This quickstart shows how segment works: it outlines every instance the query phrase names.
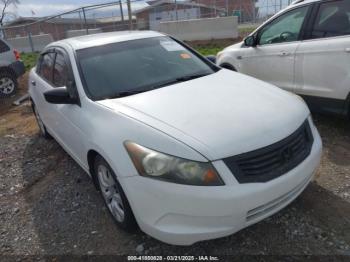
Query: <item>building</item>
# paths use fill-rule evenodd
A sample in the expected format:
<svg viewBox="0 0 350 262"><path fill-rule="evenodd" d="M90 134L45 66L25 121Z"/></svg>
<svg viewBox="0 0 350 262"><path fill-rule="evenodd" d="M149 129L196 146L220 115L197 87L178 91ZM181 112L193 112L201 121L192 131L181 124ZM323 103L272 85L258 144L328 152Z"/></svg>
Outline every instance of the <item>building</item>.
<svg viewBox="0 0 350 262"><path fill-rule="evenodd" d="M60 17L42 20L46 18L30 17L21 17L9 23L8 23L3 31L5 38L9 38L26 37L30 32L32 36L37 35L50 34L54 40L58 40L63 39L68 37L70 31L91 29L97 29L102 32L117 31L124 30L128 30L129 26L127 21L122 21L121 17L116 17L96 19L86 19L86 25L84 19L78 18L60 18Z"/></svg>
<svg viewBox="0 0 350 262"><path fill-rule="evenodd" d="M153 0L146 3L149 5L144 8L134 11L133 13L136 17L138 29L144 29L159 30L159 24L162 22L178 20L185 20L221 16L225 16L225 11L223 8L205 5L205 4L188 1L163 0Z"/></svg>
<svg viewBox="0 0 350 262"><path fill-rule="evenodd" d="M191 0L196 3L202 4L216 8L220 8L225 9L228 15L235 15L239 16L239 21L243 22L248 21L252 21L254 17L258 12L258 8L256 6L256 2L257 4L258 0Z"/></svg>

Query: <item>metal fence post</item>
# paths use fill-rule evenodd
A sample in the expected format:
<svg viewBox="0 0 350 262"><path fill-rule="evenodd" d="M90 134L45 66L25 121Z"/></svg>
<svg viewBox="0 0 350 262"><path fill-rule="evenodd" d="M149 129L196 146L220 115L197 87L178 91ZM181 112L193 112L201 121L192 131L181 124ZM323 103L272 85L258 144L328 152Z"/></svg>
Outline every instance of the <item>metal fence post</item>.
<svg viewBox="0 0 350 262"><path fill-rule="evenodd" d="M122 4L121 0L119 2L120 9L120 13L122 22L124 22L124 17Z"/></svg>
<svg viewBox="0 0 350 262"><path fill-rule="evenodd" d="M256 1L255 0L251 0L253 1L253 23L256 23Z"/></svg>
<svg viewBox="0 0 350 262"><path fill-rule="evenodd" d="M128 15L129 17L129 29L132 30L133 30L133 23L132 18L131 5L130 0L127 0Z"/></svg>
<svg viewBox="0 0 350 262"><path fill-rule="evenodd" d="M26 32L28 36L29 42L31 49L32 52L36 52L35 51L32 39L31 33L28 29L28 27L25 27Z"/></svg>
<svg viewBox="0 0 350 262"><path fill-rule="evenodd" d="M178 21L178 11L177 0L175 0L175 11L176 21Z"/></svg>
<svg viewBox="0 0 350 262"><path fill-rule="evenodd" d="M80 22L80 28L83 29L83 24L82 20L81 13L82 12L78 11Z"/></svg>
<svg viewBox="0 0 350 262"><path fill-rule="evenodd" d="M6 34L6 32L4 28L2 27L1 26L2 37L5 39L7 39Z"/></svg>
<svg viewBox="0 0 350 262"><path fill-rule="evenodd" d="M83 15L85 27L86 29L86 34L88 35L89 34L89 30L88 26L85 12L85 8L82 8Z"/></svg>

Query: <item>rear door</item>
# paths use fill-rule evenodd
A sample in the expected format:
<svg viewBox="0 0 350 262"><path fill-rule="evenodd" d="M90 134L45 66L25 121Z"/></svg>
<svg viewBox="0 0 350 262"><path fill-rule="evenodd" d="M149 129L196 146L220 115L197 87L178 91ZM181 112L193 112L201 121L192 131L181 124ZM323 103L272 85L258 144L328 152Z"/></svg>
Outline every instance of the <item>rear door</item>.
<svg viewBox="0 0 350 262"><path fill-rule="evenodd" d="M241 72L255 77L262 80L269 82L289 91L294 91L295 84L294 79L295 53L300 43L300 38L304 23L310 9L310 5L298 7L285 12L260 29L257 34L258 42L257 46L248 48L242 57Z"/></svg>
<svg viewBox="0 0 350 262"><path fill-rule="evenodd" d="M309 34L307 35L307 39L300 44L296 53L296 92L305 95L313 97L330 98L341 107L343 102L349 93L350 87L350 1L346 0L324 1L318 4L313 15L313 19L310 24Z"/></svg>

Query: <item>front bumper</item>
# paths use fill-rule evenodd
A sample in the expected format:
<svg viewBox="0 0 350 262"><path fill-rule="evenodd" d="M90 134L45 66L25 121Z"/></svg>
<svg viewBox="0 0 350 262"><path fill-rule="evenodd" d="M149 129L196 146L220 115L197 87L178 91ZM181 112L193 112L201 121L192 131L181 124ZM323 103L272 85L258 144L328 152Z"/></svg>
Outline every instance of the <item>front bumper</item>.
<svg viewBox="0 0 350 262"><path fill-rule="evenodd" d="M311 180L319 164L322 150L322 142L316 129L312 124L312 130L314 137L314 143L310 155L297 167L280 177L265 183L257 183L239 184L231 173L221 160L213 163L227 185L218 187L206 187L181 185L164 182L138 176L123 178L121 182L141 230L155 238L170 244L181 245L190 245L196 242L230 235L275 213L290 203L304 190Z"/></svg>

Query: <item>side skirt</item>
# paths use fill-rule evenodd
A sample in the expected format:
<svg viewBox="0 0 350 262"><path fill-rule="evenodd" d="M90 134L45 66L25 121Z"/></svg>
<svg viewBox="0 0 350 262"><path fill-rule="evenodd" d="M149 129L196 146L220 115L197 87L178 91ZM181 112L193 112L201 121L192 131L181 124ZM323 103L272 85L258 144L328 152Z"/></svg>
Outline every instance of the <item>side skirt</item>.
<svg viewBox="0 0 350 262"><path fill-rule="evenodd" d="M301 96L305 101L308 105L311 111L314 112L329 114L333 115L337 115L345 117L349 116L350 100L350 94L349 94L346 100L337 99L321 97L314 96L302 95Z"/></svg>

